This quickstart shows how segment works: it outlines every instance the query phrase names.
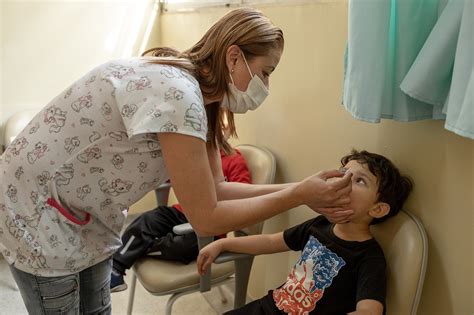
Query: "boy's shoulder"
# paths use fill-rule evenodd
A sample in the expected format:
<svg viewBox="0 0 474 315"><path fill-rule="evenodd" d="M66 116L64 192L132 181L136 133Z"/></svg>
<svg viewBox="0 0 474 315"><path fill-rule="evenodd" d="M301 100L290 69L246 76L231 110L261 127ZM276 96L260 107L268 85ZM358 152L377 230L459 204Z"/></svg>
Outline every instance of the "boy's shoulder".
<svg viewBox="0 0 474 315"><path fill-rule="evenodd" d="M328 226L332 224L324 215L319 215L310 220L314 223L312 224L324 226Z"/></svg>

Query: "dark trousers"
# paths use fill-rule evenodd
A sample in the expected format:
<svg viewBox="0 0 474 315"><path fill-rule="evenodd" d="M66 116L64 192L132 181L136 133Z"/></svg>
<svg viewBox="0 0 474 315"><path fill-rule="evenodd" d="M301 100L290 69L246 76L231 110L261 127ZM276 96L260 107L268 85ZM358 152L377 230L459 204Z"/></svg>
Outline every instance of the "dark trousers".
<svg viewBox="0 0 474 315"><path fill-rule="evenodd" d="M262 301L263 300L259 299L249 303L238 309L232 310L225 313L223 314L226 315L262 315L277 314L281 314L279 313L270 313L266 310L262 304Z"/></svg>
<svg viewBox="0 0 474 315"><path fill-rule="evenodd" d="M271 297L271 291L269 294L259 299L253 301L247 304L242 307L224 313L224 315L273 315L286 314L279 310L274 303Z"/></svg>
<svg viewBox="0 0 474 315"><path fill-rule="evenodd" d="M187 264L198 256L198 250L197 239L195 233L184 235L177 235L172 232L173 227L180 224L188 222L185 216L174 207L161 206L157 208L144 213L138 217L127 227L122 236L122 245L113 256L113 265L114 269L124 274L126 269L128 269L141 257L153 253L153 256L160 259L177 260Z"/></svg>

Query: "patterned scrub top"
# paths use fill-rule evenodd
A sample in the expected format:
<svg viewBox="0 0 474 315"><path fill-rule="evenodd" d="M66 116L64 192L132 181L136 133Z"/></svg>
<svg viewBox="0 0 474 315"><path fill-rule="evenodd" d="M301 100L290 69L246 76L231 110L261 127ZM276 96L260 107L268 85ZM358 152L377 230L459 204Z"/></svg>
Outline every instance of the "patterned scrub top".
<svg viewBox="0 0 474 315"><path fill-rule="evenodd" d="M153 64L141 58L108 62L94 69L50 102L15 139L0 158L0 249L6 260L20 270L42 276L61 276L78 272L110 257L121 244L120 233L125 220L128 207L169 178L167 174L156 133L173 132L200 138L206 142L207 120L198 81L187 72L175 67Z"/></svg>

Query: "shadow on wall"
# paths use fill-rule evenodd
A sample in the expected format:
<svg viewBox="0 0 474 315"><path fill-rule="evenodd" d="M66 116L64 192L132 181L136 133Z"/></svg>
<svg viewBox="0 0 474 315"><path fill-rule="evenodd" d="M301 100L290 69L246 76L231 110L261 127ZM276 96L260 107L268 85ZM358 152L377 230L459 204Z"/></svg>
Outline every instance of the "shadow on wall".
<svg viewBox="0 0 474 315"><path fill-rule="evenodd" d="M466 187L453 191L451 187L458 168L462 166L462 154L457 150L459 146L454 145L451 138L456 137L443 129L443 121L422 121L409 123L390 121L382 121L377 129L377 151L391 159L400 169L404 173L412 178L414 182L414 189L406 205L407 209L417 215L423 223L427 231L429 248L427 270L420 305L417 311L421 314L432 308L433 301L427 297L438 296L440 291L444 292L442 302L437 303L437 314L455 314L454 305L450 288L452 284L448 278L450 262L451 258L445 256L439 248L443 248L443 244L450 243L456 244L456 238L450 230L462 225L457 218L453 218L448 209L463 207L461 202L457 207L456 201ZM469 181L466 175L460 175L459 179ZM446 222L450 225L440 226L438 222ZM461 247L467 246L458 244Z"/></svg>
<svg viewBox="0 0 474 315"><path fill-rule="evenodd" d="M443 306L438 309L438 314L455 314L453 306L453 302L449 293L444 289L449 288L450 285L448 281L446 270L444 270L442 263L442 256L435 243L428 233L429 254L427 267L427 271L423 287L422 296L418 310L423 309L428 309L431 301L425 297L430 290L435 290L443 301L443 303L438 303L438 306ZM439 295L442 291L442 297ZM432 296L431 292L429 295Z"/></svg>

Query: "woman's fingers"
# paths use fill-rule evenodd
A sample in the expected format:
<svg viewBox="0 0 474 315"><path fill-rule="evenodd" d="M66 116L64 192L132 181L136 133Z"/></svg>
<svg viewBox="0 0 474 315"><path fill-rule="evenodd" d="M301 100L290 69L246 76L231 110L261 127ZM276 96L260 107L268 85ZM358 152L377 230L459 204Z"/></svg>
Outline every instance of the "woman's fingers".
<svg viewBox="0 0 474 315"><path fill-rule="evenodd" d="M349 205L351 200L349 196L347 195L336 198L332 203L332 205L336 207L343 207ZM346 208L347 210L347 207Z"/></svg>
<svg viewBox="0 0 474 315"><path fill-rule="evenodd" d="M342 191L348 188L349 186L349 192L350 192L352 173L348 172L346 172L342 178L336 179L335 180L331 182L332 187L337 191Z"/></svg>
<svg viewBox="0 0 474 315"><path fill-rule="evenodd" d="M341 210L334 213L334 218L340 222L342 221L346 221L354 212L354 211L350 209L348 210Z"/></svg>
<svg viewBox="0 0 474 315"><path fill-rule="evenodd" d="M326 180L330 178L337 177L343 177L344 173L338 170L332 169L334 170L328 170L319 172L318 175L321 179Z"/></svg>
<svg viewBox="0 0 474 315"><path fill-rule="evenodd" d="M352 189L352 173L346 171L345 173L338 170L326 170L309 177L301 183L301 189L297 192L301 194L301 200L307 205L314 209L326 207L341 207L341 209L351 203L350 196Z"/></svg>
<svg viewBox="0 0 474 315"><path fill-rule="evenodd" d="M320 208L316 209L317 212L325 216L330 222L335 223L343 223L348 221L349 217L355 212L351 209L350 209L339 207L332 207L328 208Z"/></svg>
<svg viewBox="0 0 474 315"><path fill-rule="evenodd" d="M350 203L350 194L352 190L352 173L346 172L342 178L338 178L331 181L331 189L334 193L333 198L334 196L333 206L342 206L346 205Z"/></svg>

